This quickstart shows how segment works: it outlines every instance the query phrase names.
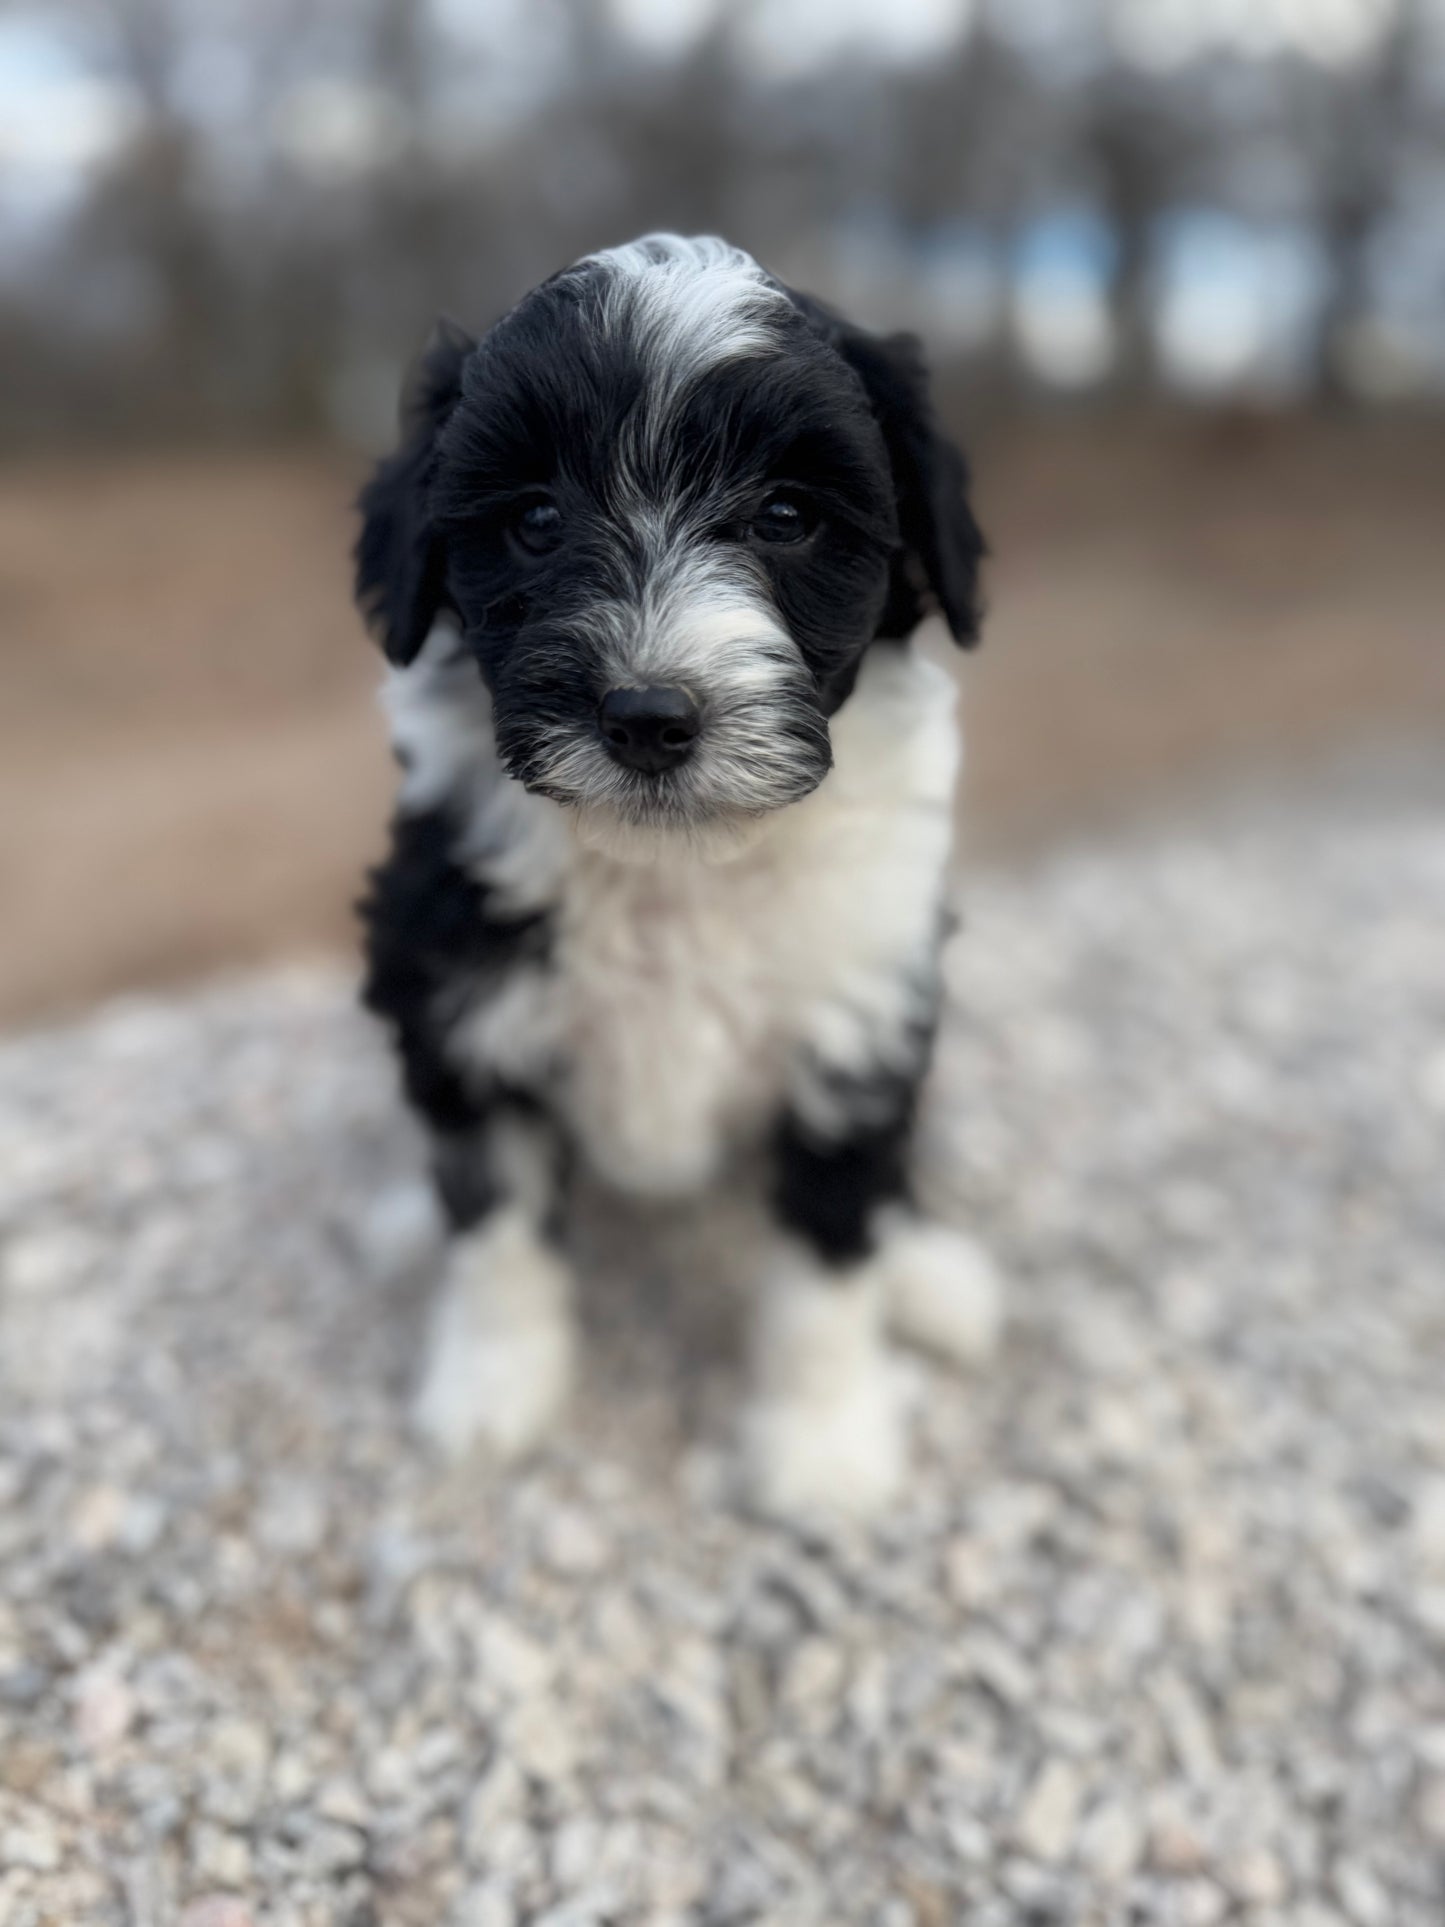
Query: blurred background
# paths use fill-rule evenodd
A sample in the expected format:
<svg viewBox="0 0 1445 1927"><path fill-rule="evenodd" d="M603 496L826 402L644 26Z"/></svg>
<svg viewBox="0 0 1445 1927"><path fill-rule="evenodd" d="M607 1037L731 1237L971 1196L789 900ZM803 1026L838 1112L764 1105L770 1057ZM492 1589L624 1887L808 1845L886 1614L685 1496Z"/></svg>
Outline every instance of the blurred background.
<svg viewBox="0 0 1445 1927"><path fill-rule="evenodd" d="M376 663L349 604L350 502L368 459L388 441L401 374L439 312L479 327L562 262L652 227L721 231L866 324L917 329L931 347L946 415L972 451L994 558L987 643L967 675L971 849L1001 856L1238 786L1366 779L1436 754L1445 710L1445 0L648 0L14 0L0 7L0 840L0 1023L31 1023L111 992L276 954L346 945L360 866L379 849L390 775L371 698Z"/></svg>

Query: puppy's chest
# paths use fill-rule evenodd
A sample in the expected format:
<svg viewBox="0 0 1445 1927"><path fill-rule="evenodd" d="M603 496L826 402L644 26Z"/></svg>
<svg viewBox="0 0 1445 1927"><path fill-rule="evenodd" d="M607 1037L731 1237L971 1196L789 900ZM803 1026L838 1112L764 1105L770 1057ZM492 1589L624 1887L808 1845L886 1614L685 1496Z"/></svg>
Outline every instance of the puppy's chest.
<svg viewBox="0 0 1445 1927"><path fill-rule="evenodd" d="M680 855L651 865L622 863L574 846L551 908L552 943L547 965L498 985L469 1026L469 1046L500 1070L527 1079L531 1060L549 1065L548 1091L593 1168L622 1189L657 1194L686 1191L710 1180L731 1147L767 1130L807 1059L853 1072L890 1055L913 1015L918 964L934 944L949 845L955 741L948 707L917 669L895 665L887 705L865 688L836 732L837 768L820 790L773 821L757 845L729 861L709 865Z"/></svg>
<svg viewBox="0 0 1445 1927"><path fill-rule="evenodd" d="M604 1175L626 1188L658 1192L684 1189L708 1178L729 1141L777 1108L807 1001L829 994L834 968L816 957L810 973L790 919L808 906L793 900L773 864L746 861L713 869L651 869L583 863L570 882L557 924L556 987L566 1045L563 1102L589 1156Z"/></svg>

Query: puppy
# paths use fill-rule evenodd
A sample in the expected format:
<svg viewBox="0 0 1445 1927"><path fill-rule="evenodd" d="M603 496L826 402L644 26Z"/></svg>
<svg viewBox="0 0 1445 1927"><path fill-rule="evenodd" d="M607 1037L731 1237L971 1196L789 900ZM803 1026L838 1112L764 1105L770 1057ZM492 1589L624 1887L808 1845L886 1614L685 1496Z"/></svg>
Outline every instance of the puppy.
<svg viewBox="0 0 1445 1927"><path fill-rule="evenodd" d="M930 609L964 645L975 639L981 538L967 502L965 462L936 429L915 344L853 328L719 239L656 235L582 260L539 286L479 340L445 327L425 357L404 413L404 440L363 491L357 593L392 665L384 695L402 777L390 851L367 900L367 1001L395 1032L408 1096L427 1128L451 1239L416 1410L421 1429L448 1452L524 1453L547 1435L567 1399L576 1352L565 1225L569 1173L582 1161L619 1191L655 1197L694 1194L762 1154L772 1238L758 1259L744 1462L754 1501L777 1515L877 1511L896 1492L905 1459L884 1323L950 1356L973 1358L990 1344L999 1313L993 1271L970 1241L918 1216L909 1194L909 1135L935 1023L957 750L951 680L908 640Z"/></svg>

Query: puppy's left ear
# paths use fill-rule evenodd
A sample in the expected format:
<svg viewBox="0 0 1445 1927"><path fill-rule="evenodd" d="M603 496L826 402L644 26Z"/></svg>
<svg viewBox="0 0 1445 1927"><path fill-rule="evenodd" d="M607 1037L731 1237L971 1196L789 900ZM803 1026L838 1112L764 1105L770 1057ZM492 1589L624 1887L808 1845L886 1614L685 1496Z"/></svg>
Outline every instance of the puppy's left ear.
<svg viewBox="0 0 1445 1927"><path fill-rule="evenodd" d="M979 568L987 548L968 501L969 473L963 454L940 430L932 405L927 372L919 342L909 333L881 337L849 324L812 297L793 297L859 376L884 439L893 476L902 542L879 632L882 637L906 636L932 605L938 607L956 641L967 647L977 642L980 620Z"/></svg>
<svg viewBox="0 0 1445 1927"><path fill-rule="evenodd" d="M394 454L382 460L360 496L362 527L355 549L357 600L392 663L403 666L415 659L439 613L447 606L443 547L431 521L429 497L438 435L460 396L463 365L477 343L454 323L440 322L408 382L402 406L402 444Z"/></svg>

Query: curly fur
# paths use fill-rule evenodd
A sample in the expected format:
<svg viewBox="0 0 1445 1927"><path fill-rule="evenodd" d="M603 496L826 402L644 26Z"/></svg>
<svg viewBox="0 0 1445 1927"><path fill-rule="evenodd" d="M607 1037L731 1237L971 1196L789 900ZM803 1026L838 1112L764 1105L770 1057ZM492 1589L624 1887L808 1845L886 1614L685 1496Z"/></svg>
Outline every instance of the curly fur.
<svg viewBox="0 0 1445 1927"><path fill-rule="evenodd" d="M459 1239L440 1303L420 1416L451 1450L481 1438L506 1451L531 1445L559 1405L571 1368L561 1264L567 1175L578 1159L621 1190L676 1197L720 1181L746 1153L768 1159L777 1242L759 1315L761 1412L750 1429L755 1492L778 1510L881 1503L901 1462L876 1306L891 1277L915 1279L903 1308L931 1342L965 1352L989 1319L975 1272L951 1295L947 1238L927 1235L909 1205L909 1137L935 1013L957 747L950 680L906 641L930 606L963 643L975 638L980 537L967 505L965 464L934 426L916 344L864 335L721 242L656 236L578 263L536 290L479 341L448 329L430 349L408 403L405 440L364 492L357 589L392 663L385 696L402 777L392 848L367 898L368 1001L395 1031L410 1098L434 1136L439 1190ZM687 691L699 724L677 766L644 770L618 758L598 724L605 693L662 684ZM494 1411L509 1319L545 1379L521 1421ZM766 518L781 490L785 540ZM525 518L542 503L544 540Z"/></svg>

